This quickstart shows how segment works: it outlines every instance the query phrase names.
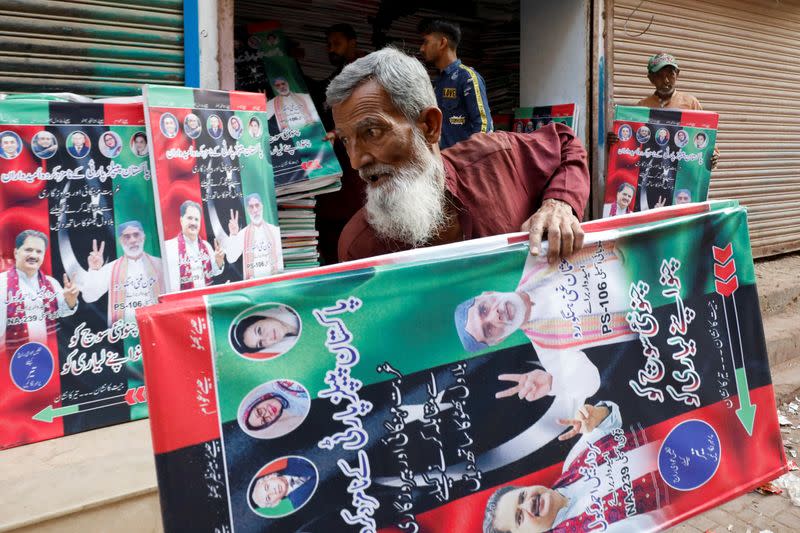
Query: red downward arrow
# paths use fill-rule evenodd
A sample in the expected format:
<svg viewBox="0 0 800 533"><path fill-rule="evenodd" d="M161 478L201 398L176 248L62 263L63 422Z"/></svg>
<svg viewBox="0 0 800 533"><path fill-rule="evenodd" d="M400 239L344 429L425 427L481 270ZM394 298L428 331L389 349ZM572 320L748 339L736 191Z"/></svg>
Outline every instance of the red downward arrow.
<svg viewBox="0 0 800 533"><path fill-rule="evenodd" d="M729 279L736 271L735 261L731 260L726 265L722 265L715 263L714 268L715 277L719 279L724 281Z"/></svg>
<svg viewBox="0 0 800 533"><path fill-rule="evenodd" d="M712 246L713 255L716 262L723 264L727 262L731 258L733 254L732 243L730 243L724 248L719 248L715 246Z"/></svg>
<svg viewBox="0 0 800 533"><path fill-rule="evenodd" d="M738 289L738 280L737 276L733 276L730 281L724 282L717 280L715 282L716 292L723 296L729 296Z"/></svg>
<svg viewBox="0 0 800 533"><path fill-rule="evenodd" d="M132 388L131 388L126 391L125 396L125 402L129 405L133 405L137 403L137 401L134 396L136 392L136 389Z"/></svg>

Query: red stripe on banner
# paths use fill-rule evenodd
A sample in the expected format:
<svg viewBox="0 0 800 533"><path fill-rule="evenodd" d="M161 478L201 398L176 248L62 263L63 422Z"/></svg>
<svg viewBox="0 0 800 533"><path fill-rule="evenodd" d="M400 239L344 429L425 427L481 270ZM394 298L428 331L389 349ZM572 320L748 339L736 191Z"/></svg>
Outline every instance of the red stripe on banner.
<svg viewBox="0 0 800 533"><path fill-rule="evenodd" d="M757 416L752 437L748 436L733 411L738 406L735 398L733 407L729 408L722 402L686 413L645 429L646 442L662 441L679 423L692 419L705 421L715 429L720 440L721 454L720 465L713 477L704 485L692 491L667 490L669 505L661 510L659 530L667 528L749 491L766 481L774 479L788 470L780 432L777 420L773 388L769 385L750 391L751 400L757 407ZM501 485L484 490L415 516L421 531L454 533L481 531L487 501L499 487L509 485L522 486L539 485L550 486L559 476L564 466L560 463ZM380 528L380 533L403 533L398 527ZM626 427L623 412L623 428Z"/></svg>
<svg viewBox="0 0 800 533"><path fill-rule="evenodd" d="M199 174L193 172L196 162L195 158L189 157L185 159L178 157L167 159L166 152L172 149L187 150L196 143L187 136L179 133L174 139L167 138L160 130L160 121L163 115L170 113L177 118L178 129L182 129L184 118L192 111L188 109L163 108L150 108L149 113L153 150L156 155L155 166L159 199L165 240L175 238L181 230L179 208L184 201L191 200L202 205L201 191ZM201 221L200 238L207 240L205 225Z"/></svg>
<svg viewBox="0 0 800 533"><path fill-rule="evenodd" d="M555 105L551 107L551 116L553 117L574 116L575 104L561 104L559 105Z"/></svg>
<svg viewBox="0 0 800 533"><path fill-rule="evenodd" d="M247 26L247 30L249 34L257 33L265 31L273 30L281 28L280 22L273 20L263 21L263 22L248 24Z"/></svg>
<svg viewBox="0 0 800 533"><path fill-rule="evenodd" d="M248 111L257 111L266 112L266 95L259 93L255 93L236 91L232 91L229 93L231 109L235 111L241 110Z"/></svg>
<svg viewBox="0 0 800 533"><path fill-rule="evenodd" d="M4 335L0 340L0 449L64 436L63 418L55 418L51 423L35 420L31 418L47 406L60 407L62 402L52 402L61 395L58 350L55 335L48 335L47 346L53 357L53 372L48 384L36 391L23 391L14 384L9 373L13 354L6 349ZM14 253L16 236L23 230L32 229L50 236L48 199L39 198L45 189L45 182L35 179L31 184L24 181L13 181L3 184L0 201L0 271L7 271L15 266ZM36 133L43 130L43 126L1 126L2 131L14 131L23 142L22 150L16 158L9 160L0 157L0 174L12 171L35 172L40 167L39 159L34 157L30 150L30 141ZM51 254L47 252L41 267L42 273L52 276ZM46 168L46 160L40 165ZM0 309L3 314L8 309Z"/></svg>
<svg viewBox="0 0 800 533"><path fill-rule="evenodd" d="M212 354L208 320L202 297L184 299L174 304L163 304L137 310L137 321L139 326L148 399L150 422L154 453L159 454L208 441L220 437L212 362Z"/></svg>
<svg viewBox="0 0 800 533"><path fill-rule="evenodd" d="M145 124L143 103L135 103L133 104L104 104L104 120L107 125L143 125Z"/></svg>
<svg viewBox="0 0 800 533"><path fill-rule="evenodd" d="M717 113L701 111L682 110L680 125L686 127L691 127L711 129L717 129L719 116Z"/></svg>

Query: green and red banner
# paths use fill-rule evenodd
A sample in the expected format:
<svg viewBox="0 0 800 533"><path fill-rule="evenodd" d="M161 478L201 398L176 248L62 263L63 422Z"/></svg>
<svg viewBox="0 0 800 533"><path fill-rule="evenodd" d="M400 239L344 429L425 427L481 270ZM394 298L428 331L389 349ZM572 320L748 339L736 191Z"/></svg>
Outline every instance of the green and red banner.
<svg viewBox="0 0 800 533"><path fill-rule="evenodd" d="M263 94L170 87L145 86L143 91L149 136L152 140L151 158L158 209L159 234L165 265L166 291L171 292L267 276L282 270L283 264L267 129L266 99Z"/></svg>
<svg viewBox="0 0 800 533"><path fill-rule="evenodd" d="M565 104L548 106L526 107L517 108L514 115L513 126L513 132L526 133L534 131L552 122L562 123L574 129L577 127L579 106L572 104Z"/></svg>
<svg viewBox="0 0 800 533"><path fill-rule="evenodd" d="M554 265L528 253L526 234L513 234L385 256L164 298L161 304L140 311L154 446L165 531L385 531L659 531L737 496L786 470L758 305L745 211L734 202L708 202L586 223L585 248Z"/></svg>
<svg viewBox="0 0 800 533"><path fill-rule="evenodd" d="M134 310L155 303L164 286L142 104L72 103L31 98L0 101L0 298L3 302L0 325L0 449L67 435L148 416L138 332Z"/></svg>
<svg viewBox="0 0 800 533"><path fill-rule="evenodd" d="M718 114L704 111L617 106L612 130L620 140L610 146L603 217L615 216L670 205L705 201L707 197L711 171L711 160L715 149Z"/></svg>

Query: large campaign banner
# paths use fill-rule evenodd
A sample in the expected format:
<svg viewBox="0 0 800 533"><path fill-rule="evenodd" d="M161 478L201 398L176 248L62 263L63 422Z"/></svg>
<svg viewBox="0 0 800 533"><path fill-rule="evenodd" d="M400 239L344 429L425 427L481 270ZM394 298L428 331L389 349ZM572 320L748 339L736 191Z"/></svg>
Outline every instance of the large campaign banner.
<svg viewBox="0 0 800 533"><path fill-rule="evenodd" d="M16 99L0 102L0 297L3 301L0 322L0 449L67 435L147 416L141 351L134 311L138 308L155 303L164 289L163 267L160 255L142 104L105 104Z"/></svg>
<svg viewBox="0 0 800 533"><path fill-rule="evenodd" d="M617 106L612 127L620 141L610 146L603 217L607 217L676 204L705 201L708 193L711 170L711 159L715 149L718 114L704 111Z"/></svg>
<svg viewBox="0 0 800 533"><path fill-rule="evenodd" d="M513 124L512 128L514 132L521 133L528 133L537 130L551 122L562 123L576 130L579 116L579 107L576 103L547 106L527 107L520 107L515 110Z"/></svg>
<svg viewBox="0 0 800 533"><path fill-rule="evenodd" d="M283 269L283 265L271 162L269 152L265 95L232 91L217 91L148 85L143 90L148 132L152 142L150 151L158 209L159 234L165 265L166 291L172 292L268 276Z"/></svg>
<svg viewBox="0 0 800 533"><path fill-rule="evenodd" d="M166 531L435 531L659 531L732 498L786 470L761 324L744 210L731 201L665 209L589 225L585 248L555 265L529 254L525 235L465 242L454 255L449 246L365 261L244 288L211 288L140 311L163 522Z"/></svg>
<svg viewBox="0 0 800 533"><path fill-rule="evenodd" d="M239 65L236 69L245 71L246 87L263 84L261 90L267 90L271 96L266 110L269 121L270 144L277 195L283 196L304 191L329 192L339 189L342 172L331 143L324 140L326 132L310 94L307 84L295 59L290 57L286 37L278 23L273 21L249 25L247 43L238 53Z"/></svg>

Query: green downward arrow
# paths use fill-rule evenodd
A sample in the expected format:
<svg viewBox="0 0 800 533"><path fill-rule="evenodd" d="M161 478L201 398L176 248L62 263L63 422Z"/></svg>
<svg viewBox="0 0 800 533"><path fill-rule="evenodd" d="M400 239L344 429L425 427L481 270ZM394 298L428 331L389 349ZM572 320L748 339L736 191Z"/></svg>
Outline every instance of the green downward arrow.
<svg viewBox="0 0 800 533"><path fill-rule="evenodd" d="M55 408L49 405L43 409L32 417L35 420L50 423L52 423L53 419L73 414L79 412L79 405L73 405Z"/></svg>
<svg viewBox="0 0 800 533"><path fill-rule="evenodd" d="M758 407L751 403L749 386L747 380L745 368L735 368L737 392L739 398L740 408L736 410L736 414L748 435L752 436L756 409Z"/></svg>

